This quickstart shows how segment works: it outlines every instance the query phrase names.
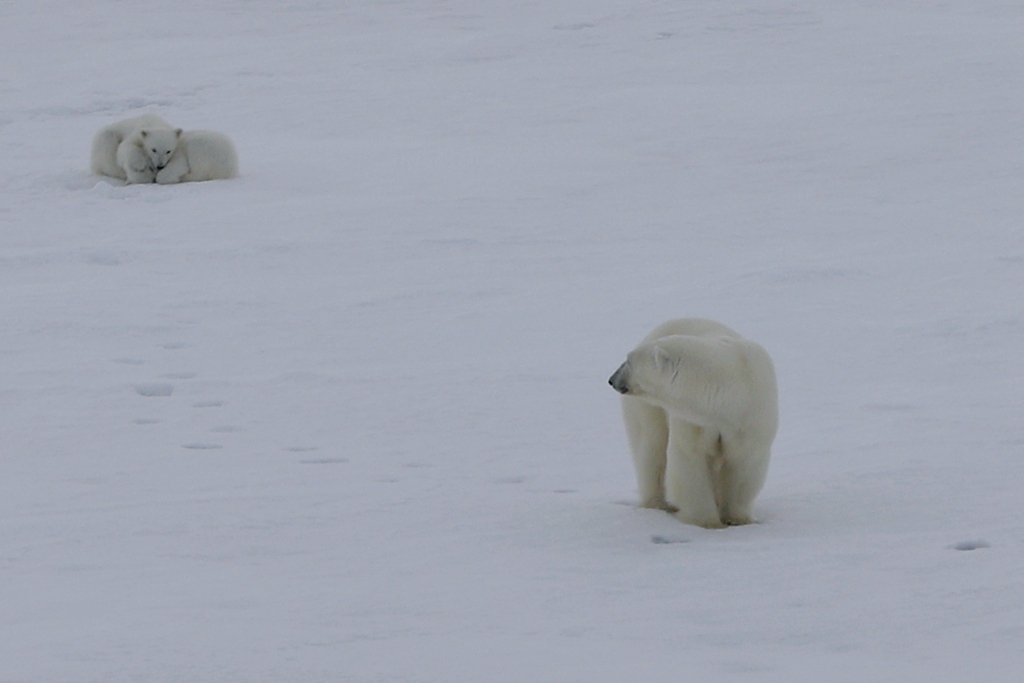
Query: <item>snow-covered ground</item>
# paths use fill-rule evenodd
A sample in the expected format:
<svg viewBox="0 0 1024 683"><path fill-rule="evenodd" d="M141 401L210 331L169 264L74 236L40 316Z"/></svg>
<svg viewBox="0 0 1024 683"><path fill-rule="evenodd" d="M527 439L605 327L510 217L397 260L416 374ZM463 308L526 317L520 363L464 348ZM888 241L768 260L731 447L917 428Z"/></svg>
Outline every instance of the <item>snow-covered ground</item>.
<svg viewBox="0 0 1024 683"><path fill-rule="evenodd" d="M119 2L19 0L0 4L0 675L2 683L240 682L467 683L682 681L1010 681L1024 659L1024 217L1024 9L1019 2L704 0ZM754 509L761 524L712 532L683 525L663 513L639 510L617 395L605 382L627 353L655 324L674 316L713 316L763 344L776 358L782 419L768 482ZM181 127L223 130L237 143L243 172L237 180L169 186L124 186L88 174L89 141L100 126L150 110Z"/></svg>

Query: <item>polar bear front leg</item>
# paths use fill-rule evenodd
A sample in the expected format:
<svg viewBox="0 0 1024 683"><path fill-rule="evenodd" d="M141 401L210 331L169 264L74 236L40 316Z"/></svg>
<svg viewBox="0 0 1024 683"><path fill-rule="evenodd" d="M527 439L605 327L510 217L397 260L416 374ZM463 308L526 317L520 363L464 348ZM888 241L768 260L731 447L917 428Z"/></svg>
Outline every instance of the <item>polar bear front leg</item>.
<svg viewBox="0 0 1024 683"><path fill-rule="evenodd" d="M669 416L669 436L665 477L666 501L677 509L675 516L684 523L709 528L724 528L716 501L713 465L709 457L708 436L703 429L679 418Z"/></svg>
<svg viewBox="0 0 1024 683"><path fill-rule="evenodd" d="M676 509L666 503L664 482L669 434L667 417L665 411L640 399L628 396L622 396L622 410L628 438L632 452L637 479L640 502L639 507L672 511Z"/></svg>
<svg viewBox="0 0 1024 683"><path fill-rule="evenodd" d="M127 183L132 184L148 184L154 182L155 172L148 157L142 149L134 145L128 145L125 153L123 157L124 167Z"/></svg>
<svg viewBox="0 0 1024 683"><path fill-rule="evenodd" d="M160 184L173 184L181 182L183 177L189 172L189 167L187 156L180 145L165 167L156 174L156 182Z"/></svg>

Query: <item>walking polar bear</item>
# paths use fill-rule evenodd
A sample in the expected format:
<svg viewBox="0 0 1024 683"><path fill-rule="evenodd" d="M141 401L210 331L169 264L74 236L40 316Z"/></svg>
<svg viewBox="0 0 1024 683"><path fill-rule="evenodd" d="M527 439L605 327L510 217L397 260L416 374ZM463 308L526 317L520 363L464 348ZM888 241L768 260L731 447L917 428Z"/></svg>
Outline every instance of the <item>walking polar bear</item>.
<svg viewBox="0 0 1024 683"><path fill-rule="evenodd" d="M186 132L172 127L155 114L145 114L112 124L100 130L94 138L91 156L91 168L93 172L125 180L129 184L158 182L162 184L230 178L236 177L238 173L237 153L230 139L221 133L199 130Z"/></svg>
<svg viewBox="0 0 1024 683"><path fill-rule="evenodd" d="M646 337L608 381L622 395L622 408L637 475L641 507L669 510L684 523L710 528L751 523L751 506L765 481L778 421L776 378L772 360L761 346L740 336L737 332L719 323L702 319L676 319L660 325Z"/></svg>

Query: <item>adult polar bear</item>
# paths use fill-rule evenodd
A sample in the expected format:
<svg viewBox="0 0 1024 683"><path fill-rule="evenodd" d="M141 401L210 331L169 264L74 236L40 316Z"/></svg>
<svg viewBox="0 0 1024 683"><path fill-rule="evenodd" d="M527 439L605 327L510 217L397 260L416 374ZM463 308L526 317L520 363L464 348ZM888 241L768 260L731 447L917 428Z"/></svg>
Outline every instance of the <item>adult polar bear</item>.
<svg viewBox="0 0 1024 683"><path fill-rule="evenodd" d="M92 144L90 162L91 170L95 173L125 180L129 183L153 183L156 173L156 166L161 158L154 159L141 142L143 137L157 131L172 131L171 126L156 114L147 113L138 116L113 123L101 129L95 136Z"/></svg>
<svg viewBox="0 0 1024 683"><path fill-rule="evenodd" d="M173 152L166 163L158 166L155 181L160 184L168 184L234 178L238 173L238 162L237 153L231 140L225 135L214 131L204 130L195 130L184 132L179 129L173 131L159 131L154 141Z"/></svg>
<svg viewBox="0 0 1024 683"><path fill-rule="evenodd" d="M751 507L766 478L771 446L777 430L777 385L773 364L765 349L718 322L701 319L676 319L660 325L646 337L608 381L622 395L622 408L637 475L641 506L669 510L685 523L711 528L751 523Z"/></svg>
<svg viewBox="0 0 1024 683"><path fill-rule="evenodd" d="M232 178L238 176L238 162L237 153L231 140L221 133L203 130L186 131L172 127L156 114L145 114L108 125L99 131L94 138L91 154L91 168L93 172L125 180L129 184L156 182L162 184Z"/></svg>

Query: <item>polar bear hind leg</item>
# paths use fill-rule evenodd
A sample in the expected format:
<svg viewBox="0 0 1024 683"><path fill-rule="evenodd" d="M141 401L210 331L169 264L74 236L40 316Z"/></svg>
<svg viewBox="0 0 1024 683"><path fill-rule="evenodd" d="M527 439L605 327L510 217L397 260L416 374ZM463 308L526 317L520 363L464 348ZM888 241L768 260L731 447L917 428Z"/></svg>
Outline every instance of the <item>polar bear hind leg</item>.
<svg viewBox="0 0 1024 683"><path fill-rule="evenodd" d="M721 473L722 501L720 509L722 521L728 525L745 525L753 522L751 511L754 500L760 491L766 479L770 455L766 452L749 452L740 447L734 446L730 449L727 445L726 450L728 456L724 459Z"/></svg>
<svg viewBox="0 0 1024 683"><path fill-rule="evenodd" d="M707 528L720 528L724 527L719 510L719 500L723 494L720 484L720 471L723 466L720 437L716 431L700 427L679 418L669 416L669 433L665 477L665 496L668 503L677 509L675 516L682 522Z"/></svg>
<svg viewBox="0 0 1024 683"><path fill-rule="evenodd" d="M125 172L118 164L116 158L118 147L123 137L115 130L108 127L100 130L93 139L90 161L90 168L93 173L125 180L126 176Z"/></svg>

